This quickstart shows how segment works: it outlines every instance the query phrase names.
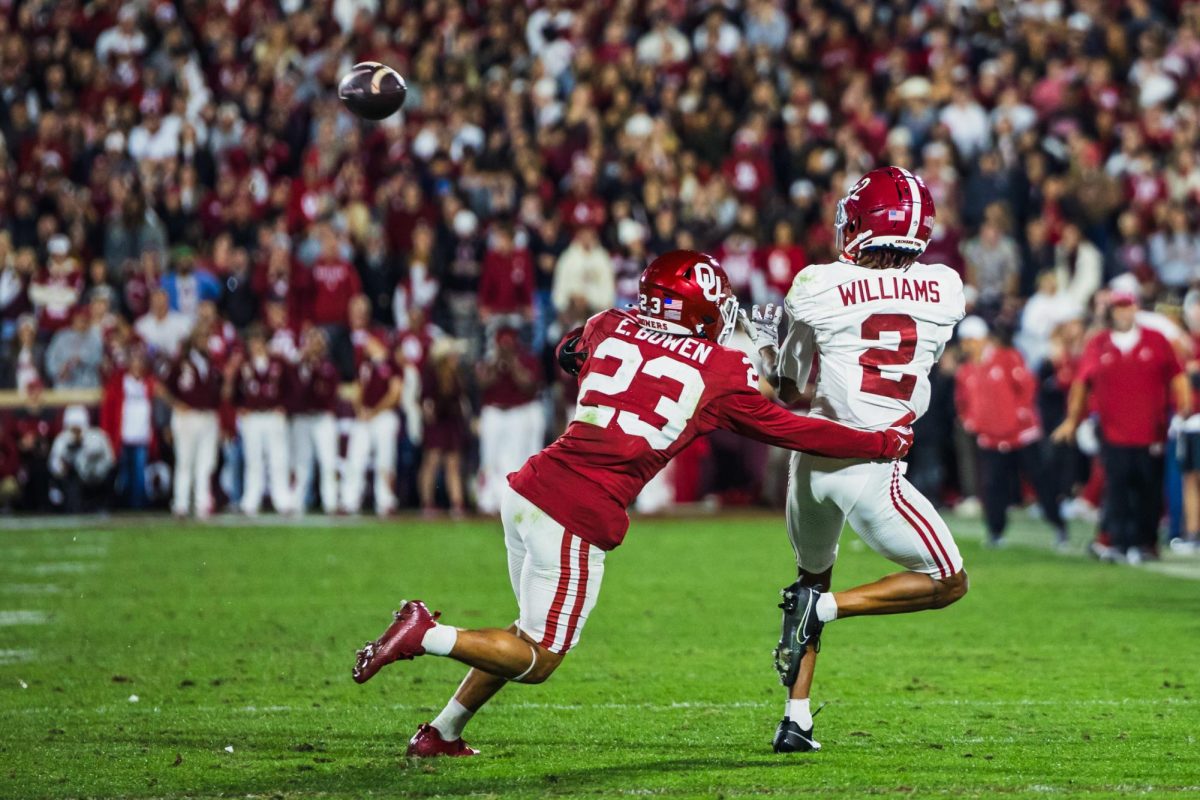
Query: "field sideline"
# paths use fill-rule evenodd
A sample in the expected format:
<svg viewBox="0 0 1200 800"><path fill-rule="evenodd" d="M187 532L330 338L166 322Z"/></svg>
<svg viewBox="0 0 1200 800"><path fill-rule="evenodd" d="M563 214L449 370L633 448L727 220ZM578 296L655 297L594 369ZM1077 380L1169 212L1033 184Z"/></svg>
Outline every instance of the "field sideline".
<svg viewBox="0 0 1200 800"><path fill-rule="evenodd" d="M777 592L794 571L779 515L755 515L635 520L628 543L609 557L601 599L578 650L545 686L512 686L469 726L467 740L484 751L478 759L407 763L402 754L408 735L440 708L464 670L450 661L430 658L389 668L362 688L349 677L354 650L381 630L399 599L420 596L460 626L506 625L515 615L497 522L344 521L246 527L238 520L205 527L158 518L57 525L0 521L0 798L131 797L582 797L640 795L671 797L1037 797L1200 796L1197 751L1200 570L1195 559L1127 570L1048 550L1048 531L1016 514L1013 547L984 551L975 520L953 520L973 586L965 601L940 613L836 623L827 629L815 699L830 703L816 719L824 753L780 758L768 750L783 698L769 658L778 631ZM835 580L841 585L877 577L890 567L847 532Z"/></svg>

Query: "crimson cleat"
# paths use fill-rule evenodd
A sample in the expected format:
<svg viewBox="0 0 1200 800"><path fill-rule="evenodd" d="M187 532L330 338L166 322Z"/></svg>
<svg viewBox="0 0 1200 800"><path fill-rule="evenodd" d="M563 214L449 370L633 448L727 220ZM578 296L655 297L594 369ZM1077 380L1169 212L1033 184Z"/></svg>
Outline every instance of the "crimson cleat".
<svg viewBox="0 0 1200 800"><path fill-rule="evenodd" d="M372 677L383 667L398 660L410 660L425 653L422 643L425 633L435 625L441 612L431 613L422 601L405 601L400 610L394 613L394 621L376 641L366 643L358 652L352 674L357 683L364 683Z"/></svg>
<svg viewBox="0 0 1200 800"><path fill-rule="evenodd" d="M416 733L411 739L406 750L406 756L410 757L423 758L439 756L462 757L477 755L479 751L467 745L461 737L452 741L444 741L438 731L429 724L425 723L420 725Z"/></svg>

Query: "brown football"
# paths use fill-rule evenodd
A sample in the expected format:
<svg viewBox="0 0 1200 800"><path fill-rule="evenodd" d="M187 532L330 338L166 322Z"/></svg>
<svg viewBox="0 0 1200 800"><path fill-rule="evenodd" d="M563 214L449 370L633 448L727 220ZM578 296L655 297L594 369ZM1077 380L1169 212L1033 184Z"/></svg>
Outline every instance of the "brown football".
<svg viewBox="0 0 1200 800"><path fill-rule="evenodd" d="M348 109L356 115L369 120L382 120L400 109L406 97L407 87L403 77L392 68L377 62L359 62L341 80L338 90L339 97Z"/></svg>

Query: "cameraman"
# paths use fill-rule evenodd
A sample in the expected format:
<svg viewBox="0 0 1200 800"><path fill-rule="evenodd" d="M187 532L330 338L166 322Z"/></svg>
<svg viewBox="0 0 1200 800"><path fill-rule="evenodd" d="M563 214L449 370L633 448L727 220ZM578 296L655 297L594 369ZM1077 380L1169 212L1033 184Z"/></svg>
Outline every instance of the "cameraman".
<svg viewBox="0 0 1200 800"><path fill-rule="evenodd" d="M64 413L64 427L53 442L48 460L50 473L55 479L62 496L62 509L68 513L78 513L95 510L103 505L100 501L116 460L107 436L101 429L91 427L88 411L83 406L75 405L67 408Z"/></svg>

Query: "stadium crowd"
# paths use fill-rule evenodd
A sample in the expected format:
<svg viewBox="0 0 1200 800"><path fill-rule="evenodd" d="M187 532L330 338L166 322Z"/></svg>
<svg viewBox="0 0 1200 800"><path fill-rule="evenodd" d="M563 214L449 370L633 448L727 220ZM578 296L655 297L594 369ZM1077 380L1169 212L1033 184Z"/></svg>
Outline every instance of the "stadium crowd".
<svg viewBox="0 0 1200 800"><path fill-rule="evenodd" d="M1103 471L1056 429L1069 420L1068 397L1091 339L1110 324L1110 306L1141 307L1134 328L1164 333L1176 366L1196 375L1193 332L1200 333L1200 161L1200 3L1047 0L901 3L758 0L568 2L345 0L21 1L0 6L0 388L15 390L0 436L0 501L22 509L84 509L111 503L134 508L167 501L176 513L206 514L226 506L257 514L266 495L276 511L494 507L496 483L561 427L575 391L548 356L559 334L601 308L634 302L637 274L652 256L677 247L705 249L721 260L744 303L778 301L804 265L832 260L834 204L859 175L876 165L901 164L923 176L937 201L937 231L923 260L948 264L965 276L973 317L935 375L932 407L920 425L909 474L923 491L948 503L983 501L990 532L1003 534L1003 510L1025 490L1051 522L1101 505ZM765 452L713 438L677 467L664 496L688 501L715 492L731 503L778 492ZM1161 460L1174 384L1134 411L1143 424L1122 446L1144 450L1193 496L1185 525L1180 488L1168 492L1174 534L1200 533L1200 448ZM369 59L394 65L409 81L405 111L376 125L355 120L336 101L336 81L352 62ZM45 408L46 390L81 390L82 407Z"/></svg>

